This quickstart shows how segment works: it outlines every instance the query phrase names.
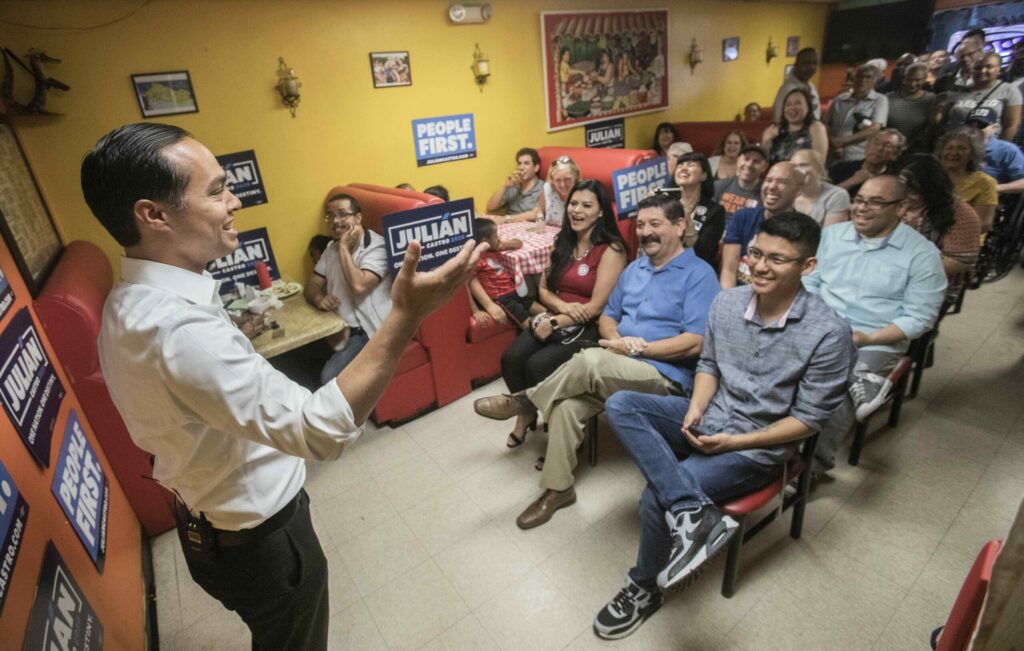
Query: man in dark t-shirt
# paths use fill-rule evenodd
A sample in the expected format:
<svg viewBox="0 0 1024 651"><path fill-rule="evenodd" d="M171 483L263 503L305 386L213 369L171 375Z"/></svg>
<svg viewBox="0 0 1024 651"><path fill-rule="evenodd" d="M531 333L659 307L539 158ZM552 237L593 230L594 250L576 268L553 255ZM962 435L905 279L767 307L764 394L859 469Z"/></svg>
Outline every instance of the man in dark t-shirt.
<svg viewBox="0 0 1024 651"><path fill-rule="evenodd" d="M741 151L737 165L737 172L736 176L716 181L715 186L715 202L721 204L725 210L727 218L737 211L744 208L754 208L761 205L761 178L768 166L768 159L760 145L750 144Z"/></svg>

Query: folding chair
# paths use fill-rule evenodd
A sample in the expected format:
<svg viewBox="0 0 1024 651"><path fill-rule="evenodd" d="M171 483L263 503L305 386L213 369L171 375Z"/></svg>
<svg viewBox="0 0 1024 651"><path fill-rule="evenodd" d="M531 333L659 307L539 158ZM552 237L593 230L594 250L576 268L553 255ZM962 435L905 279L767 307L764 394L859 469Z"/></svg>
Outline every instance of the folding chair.
<svg viewBox="0 0 1024 651"><path fill-rule="evenodd" d="M959 592L956 600L943 628L936 647L937 651L962 651L966 649L977 623L992 574L992 568L1002 546L1002 541L994 540L986 543L977 556Z"/></svg>
<svg viewBox="0 0 1024 651"><path fill-rule="evenodd" d="M912 359L910 355L905 355L900 360L896 367L889 373L888 378L893 386L892 393L874 414L884 408L885 404L891 404L888 423L889 427L897 427L900 414L907 390L907 385L912 364ZM862 422L857 424L847 463L853 466L858 466L860 456L873 414ZM921 342L920 338L913 343Z"/></svg>

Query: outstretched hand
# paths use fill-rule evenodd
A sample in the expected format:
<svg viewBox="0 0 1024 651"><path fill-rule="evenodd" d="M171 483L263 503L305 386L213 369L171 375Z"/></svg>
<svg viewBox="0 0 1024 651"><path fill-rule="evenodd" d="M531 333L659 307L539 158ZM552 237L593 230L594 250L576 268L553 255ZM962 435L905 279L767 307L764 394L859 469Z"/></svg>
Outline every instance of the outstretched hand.
<svg viewBox="0 0 1024 651"><path fill-rule="evenodd" d="M459 253L439 267L425 272L416 271L420 258L421 246L418 241L411 241L404 256L402 265L394 280L392 290L392 311L398 315L407 317L419 322L447 301L456 290L464 286L472 276L474 268L481 254L487 251L489 247L487 243L478 244L470 238Z"/></svg>

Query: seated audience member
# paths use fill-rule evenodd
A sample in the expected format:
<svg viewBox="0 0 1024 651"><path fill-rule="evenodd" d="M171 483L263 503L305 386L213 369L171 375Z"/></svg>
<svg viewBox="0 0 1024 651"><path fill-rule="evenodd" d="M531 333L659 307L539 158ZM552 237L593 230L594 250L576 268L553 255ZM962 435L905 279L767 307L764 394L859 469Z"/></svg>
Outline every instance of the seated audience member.
<svg viewBox="0 0 1024 651"><path fill-rule="evenodd" d="M636 563L629 571L623 589L595 616L594 633L607 640L628 636L662 605L662 590L674 587L725 546L738 527L733 519L723 515L715 505L753 491L777 479L804 439L821 430L844 399L856 355L849 325L819 298L802 289L801 277L812 272L821 229L804 214L788 212L764 223L750 251L758 257L753 269L755 280L749 287L723 291L713 303L691 397L650 395L632 391L615 392L606 402L608 420L648 482L640 499L641 531Z"/></svg>
<svg viewBox="0 0 1024 651"><path fill-rule="evenodd" d="M853 327L853 344L858 347L858 358L848 398L821 432L816 450L815 473L832 469L840 441L855 419L863 420L883 403L891 388L887 376L907 350L910 342L928 331L936 321L945 293L947 282L938 250L929 240L901 221L900 214L905 206L906 188L897 177L886 175L867 180L853 200L851 221L824 230L817 254L818 266L803 282L808 290L818 295Z"/></svg>
<svg viewBox="0 0 1024 651"><path fill-rule="evenodd" d="M732 130L725 134L709 160L715 180L729 178L736 175L739 157L742 150L749 144L745 133L739 130Z"/></svg>
<svg viewBox="0 0 1024 651"><path fill-rule="evenodd" d="M479 326L487 327L492 323L507 323L510 316L513 323L524 330L528 325L531 314L534 310L535 302L529 297L522 297L517 294L513 272L506 267L501 258L500 251L518 249L524 245L519 239L501 240L496 225L492 220L477 218L474 222L474 237L479 242L488 242L489 250L482 254L474 269L474 276L469 282L471 296L479 309L473 309L473 317ZM537 305L536 313L543 309Z"/></svg>
<svg viewBox="0 0 1024 651"><path fill-rule="evenodd" d="M679 199L687 219L686 229L684 233L684 245L688 248L693 248L697 256L709 264L715 267L719 244L725 230L725 214L723 208L713 200L714 186L710 166L705 156L700 153L692 152L682 156L676 166L674 179L680 191Z"/></svg>
<svg viewBox="0 0 1024 651"><path fill-rule="evenodd" d="M538 217L549 225L561 227L564 220L566 202L570 192L580 180L580 170L573 160L568 156L561 156L552 163L548 172L548 179L542 187L542 199L532 213L533 221L539 221Z"/></svg>
<svg viewBox="0 0 1024 651"><path fill-rule="evenodd" d="M328 222L332 240L318 261L304 289L304 296L308 302L321 311L336 311L349 327L341 332L326 339L334 351L321 372L321 384L325 384L340 373L366 345L391 310L391 278L387 270L387 256L384 238L361 224L362 218L360 205L354 197L346 194L338 194L329 198L325 205L324 220Z"/></svg>
<svg viewBox="0 0 1024 651"><path fill-rule="evenodd" d="M973 72L975 67L985 53L985 32L980 29L973 29L968 31L954 49L956 61L947 61L936 73L936 78L933 89L935 93L955 92L970 88L973 84Z"/></svg>
<svg viewBox="0 0 1024 651"><path fill-rule="evenodd" d="M888 67L888 63L886 59L882 58L872 58L865 62L865 65L874 67L876 71L875 84L874 86L876 90L883 93L888 92L882 89L887 81L885 77Z"/></svg>
<svg viewBox="0 0 1024 651"><path fill-rule="evenodd" d="M811 217L823 228L849 220L849 195L846 190L827 182L827 176L822 160L814 150L805 149L796 152L790 161L805 177L800 193L794 203L794 209Z"/></svg>
<svg viewBox="0 0 1024 651"><path fill-rule="evenodd" d="M1016 85L999 79L1001 60L1000 55L994 51L983 54L981 59L975 66L973 75L974 83L971 88L963 90L951 98L946 121L948 127L963 126L972 110L980 106L994 111L998 119L992 126L995 136L1012 142L1020 126L1022 97L1021 92Z"/></svg>
<svg viewBox="0 0 1024 651"><path fill-rule="evenodd" d="M938 78L938 74L949 62L950 57L948 51L944 50L936 50L931 53L927 61L928 70L925 88L931 91L935 91L935 84Z"/></svg>
<svg viewBox="0 0 1024 651"><path fill-rule="evenodd" d="M770 169L761 188L762 206L755 208L746 208L735 213L728 221L723 241L722 261L720 273L720 282L723 289L731 288L741 284L750 284L750 263L748 259L748 247L753 241L763 222L777 215L791 210L804 182L804 177L792 162L785 161L776 164Z"/></svg>
<svg viewBox="0 0 1024 651"><path fill-rule="evenodd" d="M668 173L668 177L665 182L664 188L676 188L674 177L676 167L679 161L680 157L693 151L692 145L685 142L676 142L669 145L666 155L666 165Z"/></svg>
<svg viewBox="0 0 1024 651"><path fill-rule="evenodd" d="M805 48L798 52L792 69L777 92L774 102L772 118L775 124L782 124L785 118L784 111L784 104L793 90L801 89L807 93L809 108L814 120L821 120L820 100L817 89L810 80L817 71L818 67L818 54L814 48Z"/></svg>
<svg viewBox="0 0 1024 651"><path fill-rule="evenodd" d="M847 190L851 197L855 195L864 181L875 176L890 174L894 171L893 164L902 154L906 141L902 133L894 129L885 129L872 136L865 147L863 160L841 161L834 164L829 172L834 184Z"/></svg>
<svg viewBox="0 0 1024 651"><path fill-rule="evenodd" d="M952 183L939 162L931 154L915 154L901 170L899 176L906 186L907 196L903 221L923 235L939 249L948 284L945 308L955 302L967 276L973 269L978 257L980 246L980 222L974 210L956 197Z"/></svg>
<svg viewBox="0 0 1024 651"><path fill-rule="evenodd" d="M898 130L912 146L911 152L926 147L927 134L930 126L929 120L932 116L935 108L936 95L924 89L927 73L927 66L923 63L915 63L908 66L902 78L902 83L897 89L887 94L889 109L887 127Z"/></svg>
<svg viewBox="0 0 1024 651"><path fill-rule="evenodd" d="M996 188L998 193L1019 193L1024 191L1024 154L1017 145L993 136L992 125L998 120L994 111L987 107L980 107L973 110L967 119L966 126L976 128L982 135L985 145L985 157L980 169L993 178L997 184Z"/></svg>
<svg viewBox="0 0 1024 651"><path fill-rule="evenodd" d="M397 185L396 184L396 189L401 189L416 192L415 187L408 183L401 183Z"/></svg>
<svg viewBox="0 0 1024 651"><path fill-rule="evenodd" d="M884 127L888 118L888 98L874 90L874 85L878 76L876 67L866 64L857 68L853 80L854 84L852 89L837 96L830 105L827 116L824 121L830 137L830 146L837 159L847 161L859 160L865 157L865 142Z"/></svg>
<svg viewBox="0 0 1024 651"><path fill-rule="evenodd" d="M790 91L784 102L782 119L766 128L762 137L762 145L769 154L769 162L773 164L780 161L789 160L796 151L807 149L815 150L822 158L827 157L829 144L827 132L823 123L815 118L810 109L811 95L801 87Z"/></svg>
<svg viewBox="0 0 1024 651"><path fill-rule="evenodd" d="M502 376L510 392L517 393L534 386L544 380L576 353L588 346L594 345L598 338L597 319L604 309L611 291L627 263L627 248L619 232L608 192L599 181L585 180L576 184L569 194L561 231L557 235L551 257L551 266L541 275L538 300L544 312L536 317L503 354L501 360ZM535 426L536 416L535 412L520 416L508 437L507 446L514 449L524 442L528 428Z"/></svg>
<svg viewBox="0 0 1024 651"><path fill-rule="evenodd" d="M325 235L317 234L312 237L307 248L307 252L314 265L317 263L331 241L331 238Z"/></svg>
<svg viewBox="0 0 1024 651"><path fill-rule="evenodd" d="M876 87L876 90L887 95L894 91L899 90L903 85L907 69L917 61L917 57L911 53L904 53L895 61L893 70L889 81L883 83ZM889 125L891 127L891 115Z"/></svg>
<svg viewBox="0 0 1024 651"><path fill-rule="evenodd" d="M761 203L761 178L768 166L768 158L759 144L748 144L741 152L737 166L736 176L726 179L721 179L715 182L715 193L714 200L722 206L726 213L727 218L740 209L758 207Z"/></svg>
<svg viewBox="0 0 1024 651"><path fill-rule="evenodd" d="M540 166L540 157L537 151L531 148L521 148L516 155L517 170L508 176L502 187L489 198L486 206L487 212L495 212L503 208L507 211L504 222L511 221L512 216L526 213L536 207L540 200L542 184L538 177Z"/></svg>
<svg viewBox="0 0 1024 651"><path fill-rule="evenodd" d="M449 202L449 191L442 185L434 185L424 189L423 193L438 197L445 202Z"/></svg>
<svg viewBox="0 0 1024 651"><path fill-rule="evenodd" d="M541 412L550 431L541 482L544 493L518 516L517 526L525 530L548 522L556 510L574 503L573 472L577 460L576 451L584 438L587 419L601 411L606 398L616 391L629 389L662 395L686 395L692 386L693 369L701 349L708 310L719 289L712 268L681 243L686 224L680 203L659 192L640 201L636 224L639 243L645 254L624 269L599 320L600 348L589 348L572 357L544 381L524 392L478 399L473 407L480 416L501 420L516 416L532 419Z"/></svg>
<svg viewBox="0 0 1024 651"><path fill-rule="evenodd" d="M761 120L761 116L762 110L758 103L754 102L750 102L744 107L743 114L743 121L748 122L756 122Z"/></svg>
<svg viewBox="0 0 1024 651"><path fill-rule="evenodd" d="M665 156L670 145L675 142L681 141L681 137L677 129L672 123L666 122L662 122L657 126L651 147L658 156Z"/></svg>
<svg viewBox="0 0 1024 651"><path fill-rule="evenodd" d="M960 127L944 134L938 141L935 154L953 183L958 198L972 206L979 217L983 233L991 230L998 201L997 185L995 180L980 169L985 157L983 139L982 135L974 128Z"/></svg>

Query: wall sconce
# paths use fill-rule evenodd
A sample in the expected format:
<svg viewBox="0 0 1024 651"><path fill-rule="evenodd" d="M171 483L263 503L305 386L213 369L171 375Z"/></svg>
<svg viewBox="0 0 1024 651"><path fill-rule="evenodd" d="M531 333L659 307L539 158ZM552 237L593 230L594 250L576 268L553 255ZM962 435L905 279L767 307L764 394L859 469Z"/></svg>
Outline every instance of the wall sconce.
<svg viewBox="0 0 1024 651"><path fill-rule="evenodd" d="M481 52L478 44L476 44L473 56L473 63L471 67L475 80L482 94L483 86L490 75L489 66L489 59Z"/></svg>
<svg viewBox="0 0 1024 651"><path fill-rule="evenodd" d="M703 50L697 43L694 36L688 55L688 60L692 75L696 66L703 62Z"/></svg>
<svg viewBox="0 0 1024 651"><path fill-rule="evenodd" d="M772 59L779 56L778 49L777 45L773 45L771 35L766 49L766 63L770 63Z"/></svg>
<svg viewBox="0 0 1024 651"><path fill-rule="evenodd" d="M299 89L302 85L292 69L287 66L283 57L279 57L279 66L277 72L279 80L275 87L281 96L283 102L289 110L293 119L295 116L296 109L301 99Z"/></svg>

